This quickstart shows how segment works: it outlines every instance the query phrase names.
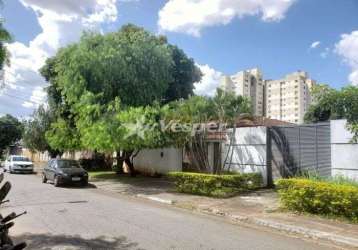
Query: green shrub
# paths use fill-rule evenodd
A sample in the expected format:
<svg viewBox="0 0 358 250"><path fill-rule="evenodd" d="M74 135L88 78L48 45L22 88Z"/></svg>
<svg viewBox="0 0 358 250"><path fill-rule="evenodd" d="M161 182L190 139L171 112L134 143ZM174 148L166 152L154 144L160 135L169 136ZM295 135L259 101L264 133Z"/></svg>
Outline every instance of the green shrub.
<svg viewBox="0 0 358 250"><path fill-rule="evenodd" d="M280 197L280 201L283 207L292 210L300 212L306 212L315 214L344 217L354 222L358 222L358 187L350 184L340 184L332 182L299 178L294 178L290 179L281 179L276 183Z"/></svg>
<svg viewBox="0 0 358 250"><path fill-rule="evenodd" d="M229 197L234 195L240 192L249 190L256 189L262 186L262 178L261 174L257 173L234 174L226 175L200 174L202 173L175 172L172 172L167 175L175 182L176 188L178 192L194 194L209 196L214 197Z"/></svg>

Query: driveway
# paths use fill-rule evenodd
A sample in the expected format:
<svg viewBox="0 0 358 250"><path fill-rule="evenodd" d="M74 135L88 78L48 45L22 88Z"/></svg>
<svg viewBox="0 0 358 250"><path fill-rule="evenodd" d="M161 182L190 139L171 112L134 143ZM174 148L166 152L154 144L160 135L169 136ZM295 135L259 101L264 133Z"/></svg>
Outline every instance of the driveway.
<svg viewBox="0 0 358 250"><path fill-rule="evenodd" d="M15 241L27 241L30 249L156 249L273 249L277 250L298 249L331 249L326 246L318 245L313 242L252 228L243 227L231 224L220 218L198 214L176 208L93 188L56 188L51 184L42 184L39 177L34 175L8 175L4 177L14 185L9 195L10 203L2 206L1 213L6 214L14 211L19 213L26 209L28 214L16 219L15 226L10 230Z"/></svg>

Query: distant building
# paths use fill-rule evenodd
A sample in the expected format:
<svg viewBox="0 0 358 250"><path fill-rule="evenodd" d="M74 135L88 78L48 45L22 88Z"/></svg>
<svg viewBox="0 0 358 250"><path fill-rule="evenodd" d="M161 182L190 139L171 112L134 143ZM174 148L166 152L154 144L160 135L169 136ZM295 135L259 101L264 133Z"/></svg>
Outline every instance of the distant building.
<svg viewBox="0 0 358 250"><path fill-rule="evenodd" d="M316 83L314 80L310 79L307 73L302 71L298 71L291 74L285 76L285 78L277 80L269 80L265 81L266 91L266 98L265 96L266 102L265 104L266 108L266 117L276 119L293 123L304 123L304 116L309 107L311 103L311 90L312 86Z"/></svg>
<svg viewBox="0 0 358 250"><path fill-rule="evenodd" d="M241 71L231 76L222 76L219 87L225 91L248 97L252 103L253 113L256 116L264 116L268 118L280 120L292 123L303 123L304 119L304 115L312 101L311 98L311 87L317 83L314 80L310 79L307 73L303 71L299 71L286 75L283 79L275 80L264 80L261 71L256 68L253 69Z"/></svg>
<svg viewBox="0 0 358 250"><path fill-rule="evenodd" d="M231 76L224 76L221 78L220 87L225 91L234 93L241 96L248 97L251 101L253 110L253 114L257 116L264 116L264 83L262 78L262 74L260 70L256 68L253 69L241 71Z"/></svg>

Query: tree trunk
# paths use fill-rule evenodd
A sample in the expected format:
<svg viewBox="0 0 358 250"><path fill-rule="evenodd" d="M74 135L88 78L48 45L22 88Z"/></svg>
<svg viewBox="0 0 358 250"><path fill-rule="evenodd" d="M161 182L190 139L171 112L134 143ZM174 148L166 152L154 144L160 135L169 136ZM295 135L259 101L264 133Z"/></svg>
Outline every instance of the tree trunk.
<svg viewBox="0 0 358 250"><path fill-rule="evenodd" d="M123 158L123 154L122 156L121 151L117 150L119 151L116 151L116 163L117 167L116 168L116 174L122 174L124 173L123 166L124 159Z"/></svg>
<svg viewBox="0 0 358 250"><path fill-rule="evenodd" d="M131 178L132 177L135 177L136 175L136 173L133 162L130 158L129 156L128 158L127 158L124 160L129 169L130 173Z"/></svg>
<svg viewBox="0 0 358 250"><path fill-rule="evenodd" d="M186 152L193 168L200 172L209 172L209 165L208 156L207 145L205 141L204 135L200 134L194 137L192 141L187 143L185 147L186 148Z"/></svg>
<svg viewBox="0 0 358 250"><path fill-rule="evenodd" d="M63 153L64 152L62 152L58 150L48 150L48 152L51 158L56 158L57 156L61 157Z"/></svg>
<svg viewBox="0 0 358 250"><path fill-rule="evenodd" d="M139 152L134 153L134 151L122 151L122 153L119 151L117 151L117 165L118 169L121 169L122 173L124 172L123 167L123 163L124 163L128 166L129 170L129 174L133 177L135 177L136 176L136 172L134 168L133 159L137 154ZM118 163L121 164L121 168L119 168Z"/></svg>

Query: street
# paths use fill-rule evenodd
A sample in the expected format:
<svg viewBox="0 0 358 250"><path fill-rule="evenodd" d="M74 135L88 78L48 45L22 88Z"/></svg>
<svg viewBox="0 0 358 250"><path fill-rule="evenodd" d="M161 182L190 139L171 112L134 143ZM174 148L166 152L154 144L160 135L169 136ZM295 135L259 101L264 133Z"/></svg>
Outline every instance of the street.
<svg viewBox="0 0 358 250"><path fill-rule="evenodd" d="M15 225L10 232L15 242L26 241L29 245L28 249L167 249L273 249L277 250L300 249L330 249L316 243L278 234L231 224L219 218L197 214L152 202L114 194L91 187L85 188L55 187L51 184L42 184L40 177L33 175L12 175L6 174L4 179L11 182L13 186L8 197L10 202L2 206L1 213L5 215L13 211L19 213L25 210L29 213L15 220Z"/></svg>

